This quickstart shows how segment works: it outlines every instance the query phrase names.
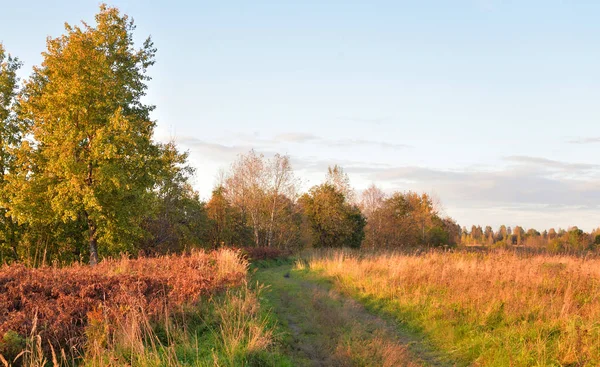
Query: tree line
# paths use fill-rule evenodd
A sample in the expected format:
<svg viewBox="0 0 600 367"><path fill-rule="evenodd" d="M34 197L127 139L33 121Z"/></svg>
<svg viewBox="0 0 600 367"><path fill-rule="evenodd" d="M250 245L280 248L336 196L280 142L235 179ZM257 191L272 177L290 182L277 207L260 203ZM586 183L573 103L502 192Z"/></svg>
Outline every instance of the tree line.
<svg viewBox="0 0 600 367"><path fill-rule="evenodd" d="M329 167L324 182L311 188L305 193L299 194L299 180L294 174L288 156L276 155L269 159L251 150L248 154L240 155L227 172L223 173L206 206L207 215L211 225L210 243L213 247L250 243L257 246L271 246L283 248L321 247L384 248L455 245L460 241L460 228L451 218L440 215L439 205L427 194L418 194L414 192L396 192L389 196L374 185L357 195L351 186L348 176L340 166Z"/></svg>
<svg viewBox="0 0 600 367"><path fill-rule="evenodd" d="M266 157L254 151L241 155L221 174L209 200L203 201L189 182L195 173L187 161L187 154L179 151L174 143L160 143L153 140L155 123L150 116L154 106L143 103L149 77L148 70L155 62L156 49L149 37L139 48L133 42L134 22L115 8L101 5L94 24L66 25L64 35L48 39L42 62L24 82L16 77L22 63L0 46L0 246L0 262L27 261L35 265L50 261L88 261L93 265L103 257L123 253L148 255L183 252L195 247L216 248L224 246L261 246L286 249L312 247L397 248L502 242L519 245L539 240L560 241L560 246L573 246L575 236L580 243L588 243L592 237L572 230L538 235L506 228L497 232L474 226L470 232L442 213L439 203L430 194L411 192L385 193L374 185L360 193L355 193L344 170L336 165L329 167L325 181L303 193L288 155Z"/></svg>
<svg viewBox="0 0 600 367"><path fill-rule="evenodd" d="M600 243L600 228L595 229L587 233L575 226L565 229L560 228L557 230L553 228L540 232L533 228L526 230L522 227L517 225L513 228L502 224L495 232L490 225L483 227L472 225L470 232L465 226L461 230L461 236L460 243L467 246L476 245L495 247L521 246L531 248L545 249L554 252L577 252L595 249Z"/></svg>
<svg viewBox="0 0 600 367"><path fill-rule="evenodd" d="M34 67L30 76L22 82L16 76L22 63L0 46L0 242L0 262L28 261L34 264L49 261L88 261L94 265L101 257L124 253L158 254L185 251L193 247L262 246L291 249L312 246L372 246L381 240L388 246L411 243L449 243L453 235L444 231L450 228L435 212L427 196L397 193L377 208L355 197L347 176L339 166L331 167L325 182L302 194L288 156L278 155L268 159L253 151L240 156L222 176L210 199L204 203L189 182L195 171L187 164L187 154L179 151L174 143L163 144L153 140L155 122L149 117L154 107L144 103L149 77L148 70L155 62L156 49L149 37L139 48L133 43L134 22L115 8L101 5L94 24L66 25L64 35L48 39L41 65Z"/></svg>

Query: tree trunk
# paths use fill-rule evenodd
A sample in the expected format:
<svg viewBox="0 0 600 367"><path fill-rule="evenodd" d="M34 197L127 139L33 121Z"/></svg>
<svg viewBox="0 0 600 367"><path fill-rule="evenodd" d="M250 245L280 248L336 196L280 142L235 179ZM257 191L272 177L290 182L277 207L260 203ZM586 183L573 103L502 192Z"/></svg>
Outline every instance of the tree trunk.
<svg viewBox="0 0 600 367"><path fill-rule="evenodd" d="M88 212L84 211L85 218L87 219L88 227L89 242L90 260L90 265L95 266L98 262L98 257L97 234L97 228L96 224L93 219L90 218ZM93 164L90 160L88 163L88 174L86 179L86 183L88 187L92 188L93 184ZM88 145L92 144L91 143L91 137L88 137Z"/></svg>
<svg viewBox="0 0 600 367"><path fill-rule="evenodd" d="M98 262L98 257L97 234L97 229L96 225L93 220L88 217L86 212L86 214L88 225L89 242L90 260L90 265L95 266Z"/></svg>
<svg viewBox="0 0 600 367"><path fill-rule="evenodd" d="M276 204L274 199L274 201L273 206L271 211L269 228L268 232L267 245L269 247L273 246L272 245L273 230L274 222L275 206Z"/></svg>
<svg viewBox="0 0 600 367"><path fill-rule="evenodd" d="M258 227L256 226L254 226L254 234L256 246L260 246L260 241Z"/></svg>
<svg viewBox="0 0 600 367"><path fill-rule="evenodd" d="M270 217L270 219L268 231L267 246L270 247L272 246L272 242L273 232L274 223L275 211L276 211L279 192L280 186L281 185L278 178L276 178L277 182L276 187L273 194L273 200L271 208Z"/></svg>
<svg viewBox="0 0 600 367"><path fill-rule="evenodd" d="M260 246L259 222L258 217L259 214L256 211L256 209L254 209L250 211L250 215L252 223L253 229L254 238L255 242L255 246Z"/></svg>

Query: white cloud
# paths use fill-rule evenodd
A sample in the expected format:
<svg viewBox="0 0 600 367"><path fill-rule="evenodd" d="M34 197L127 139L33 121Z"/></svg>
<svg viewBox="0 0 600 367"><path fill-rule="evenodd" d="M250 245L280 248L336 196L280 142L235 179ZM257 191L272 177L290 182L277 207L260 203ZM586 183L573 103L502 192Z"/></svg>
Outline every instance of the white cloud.
<svg viewBox="0 0 600 367"><path fill-rule="evenodd" d="M320 140L320 138L312 134L304 133L286 133L275 136L273 140L276 142L288 142L303 143L315 141Z"/></svg>
<svg viewBox="0 0 600 367"><path fill-rule="evenodd" d="M579 138L567 141L570 143L573 144L589 144L600 143L600 137L588 137L586 138Z"/></svg>

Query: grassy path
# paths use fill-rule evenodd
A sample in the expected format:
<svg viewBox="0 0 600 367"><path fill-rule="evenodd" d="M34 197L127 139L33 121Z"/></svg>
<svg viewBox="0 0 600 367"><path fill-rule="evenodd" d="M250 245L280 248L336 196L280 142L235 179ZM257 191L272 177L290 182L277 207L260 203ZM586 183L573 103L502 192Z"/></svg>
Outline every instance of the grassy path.
<svg viewBox="0 0 600 367"><path fill-rule="evenodd" d="M423 340L414 335L400 331L396 326L367 311L362 305L332 289L331 284L304 273L292 270L292 265L258 269L254 275L254 279L270 287L263 295L262 302L273 309L275 315L285 330L284 341L287 352L296 366L445 366L439 355L427 347Z"/></svg>

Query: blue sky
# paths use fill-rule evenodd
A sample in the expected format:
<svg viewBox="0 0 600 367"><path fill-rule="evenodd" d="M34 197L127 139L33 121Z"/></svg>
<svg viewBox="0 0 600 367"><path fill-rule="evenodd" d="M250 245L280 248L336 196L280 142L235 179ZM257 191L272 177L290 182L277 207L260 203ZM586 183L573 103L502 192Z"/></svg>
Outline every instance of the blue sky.
<svg viewBox="0 0 600 367"><path fill-rule="evenodd" d="M464 224L518 225L540 228L578 226L587 230L600 226L600 21L600 1L471 0L369 1L122 1L108 2L136 19L138 40L151 34L159 51L147 100L156 106L157 140L173 138L191 154L191 162L197 169L195 184L203 197L209 197L218 169L229 165L236 156L253 148L270 156L276 152L289 154L305 189L321 181L328 164L342 164L359 192L373 182L387 190L412 190L432 192L440 198L446 213ZM98 8L97 1L56 1L50 7L46 1L27 1L3 3L0 15L0 40L10 52L24 60L23 78L29 74L32 66L40 63L46 37L61 35L64 22L91 21Z"/></svg>

